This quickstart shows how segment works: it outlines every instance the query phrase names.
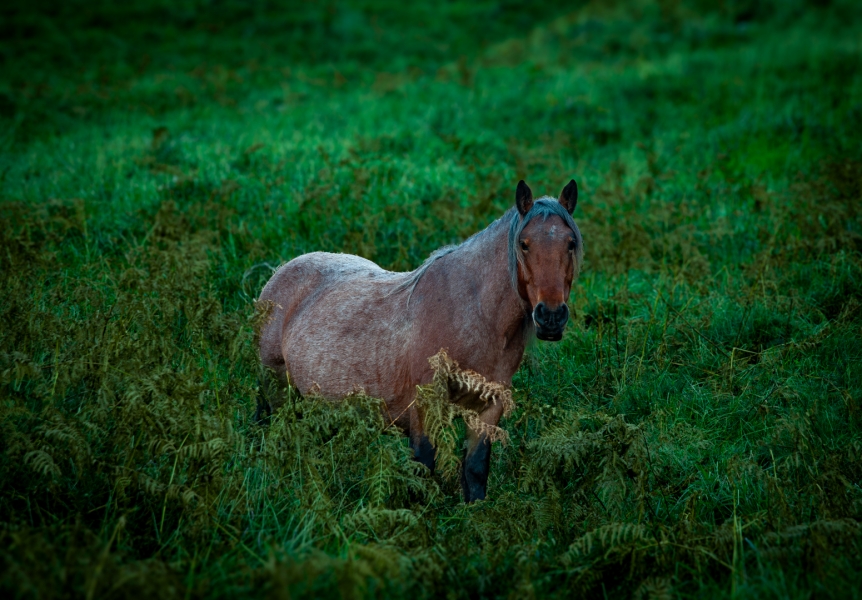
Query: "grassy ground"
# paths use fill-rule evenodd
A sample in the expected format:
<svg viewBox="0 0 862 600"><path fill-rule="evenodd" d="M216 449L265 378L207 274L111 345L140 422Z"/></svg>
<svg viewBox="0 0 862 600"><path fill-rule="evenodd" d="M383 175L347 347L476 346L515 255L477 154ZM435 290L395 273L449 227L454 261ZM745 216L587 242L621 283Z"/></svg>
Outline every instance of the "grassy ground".
<svg viewBox="0 0 862 600"><path fill-rule="evenodd" d="M601 2L568 6L510 1L411 7L372 1L281 6L266 2L43 3L0 9L0 287L0 588L19 597L377 596L518 597L860 597L862 586L862 161L862 12L854 2ZM535 343L515 379L516 410L504 423L512 442L494 448L489 500L465 507L450 468L433 479L408 459L407 441L378 418L374 400L358 398L339 406L299 399L265 430L251 424L256 387L252 303L273 265L314 249L357 253L392 269L413 269L434 248L463 239L505 211L522 176L536 192L555 194L573 176L582 188L576 216L585 237L586 269L572 294L573 322L560 344Z"/></svg>

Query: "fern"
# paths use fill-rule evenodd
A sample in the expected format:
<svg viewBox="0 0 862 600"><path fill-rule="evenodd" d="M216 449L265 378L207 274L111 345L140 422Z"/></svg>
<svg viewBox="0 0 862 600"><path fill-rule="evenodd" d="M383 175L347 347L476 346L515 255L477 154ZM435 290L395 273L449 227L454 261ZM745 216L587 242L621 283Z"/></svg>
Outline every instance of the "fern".
<svg viewBox="0 0 862 600"><path fill-rule="evenodd" d="M461 462L456 447L460 436L454 424L456 419L461 418L465 425L477 433L485 436L491 441L508 442L508 433L499 427L481 421L480 412L492 404L502 403L504 416L508 415L514 407L511 391L498 383L488 381L478 373L460 368L457 363L449 357L444 349L428 359L435 372L431 384L417 387L417 405L422 414L425 433L436 449L436 461L437 469L443 477L451 481L459 475Z"/></svg>

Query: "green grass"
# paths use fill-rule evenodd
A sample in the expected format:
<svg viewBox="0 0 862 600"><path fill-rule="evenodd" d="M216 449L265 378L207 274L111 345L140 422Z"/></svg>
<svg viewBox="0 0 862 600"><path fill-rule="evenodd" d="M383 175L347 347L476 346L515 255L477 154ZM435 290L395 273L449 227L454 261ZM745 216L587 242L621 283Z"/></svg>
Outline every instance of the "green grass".
<svg viewBox="0 0 862 600"><path fill-rule="evenodd" d="M17 597L383 596L513 597L859 597L862 584L862 186L862 12L854 2L630 2L559 5L555 3L446 3L409 9L379 1L283 5L265 2L74 3L1 9L0 88L0 449L0 589ZM256 393L253 300L276 264L313 249L357 253L392 269L414 269L435 247L463 240L510 207L519 177L539 193L555 194L573 176L582 190L576 216L585 238L586 267L570 298L573 320L562 342L533 344L514 380L516 410L502 424L512 441L494 448L488 501L465 506L450 468L433 478L410 460L406 439L382 421L373 399L358 398L336 405L298 398L265 429L251 423Z"/></svg>

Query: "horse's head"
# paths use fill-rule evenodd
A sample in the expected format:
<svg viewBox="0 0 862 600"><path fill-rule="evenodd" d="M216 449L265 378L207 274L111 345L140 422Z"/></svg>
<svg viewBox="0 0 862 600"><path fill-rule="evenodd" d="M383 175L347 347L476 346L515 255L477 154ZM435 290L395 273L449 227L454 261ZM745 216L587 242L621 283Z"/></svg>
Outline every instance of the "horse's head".
<svg viewBox="0 0 862 600"><path fill-rule="evenodd" d="M531 190L523 180L519 182L516 192L516 206L518 213L512 222L509 239L510 273L519 294L530 305L538 339L550 341L560 341L569 316L569 310L566 303L574 279L579 272L583 249L581 234L571 216L577 202L577 184L572 179L562 191L559 199L545 197L534 201Z"/></svg>

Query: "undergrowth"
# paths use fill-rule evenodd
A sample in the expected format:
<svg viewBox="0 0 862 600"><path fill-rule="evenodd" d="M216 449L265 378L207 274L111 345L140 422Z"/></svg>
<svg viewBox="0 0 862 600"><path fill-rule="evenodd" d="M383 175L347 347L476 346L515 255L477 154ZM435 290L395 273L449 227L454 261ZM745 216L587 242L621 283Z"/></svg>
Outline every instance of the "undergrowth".
<svg viewBox="0 0 862 600"><path fill-rule="evenodd" d="M116 13L94 4L75 13L8 11L9 24L43 37L37 55L27 34L9 35L0 87L0 287L0 589L16 597L570 597L859 597L862 581L862 196L859 12L853 3L648 2L631 1L570 8L446 4L438 11L374 15L371 4L348 3L283 14L270 4L189 3L176 13L157 3L133 3ZM254 299L274 266L305 251L322 250L357 253L391 269L414 269L434 248L463 239L504 213L520 177L549 195L574 176L582 189L576 216L587 246L584 271L570 298L572 320L562 342L532 344L514 381L514 406L494 444L487 500L464 506L457 482L465 415L442 404L433 384L421 392L439 450L437 475L410 459L411 451L376 399L358 396L333 404L293 394L265 428L252 423L257 391ZM187 34L154 42L129 16ZM438 45L397 42L426 23ZM289 49L280 35L278 18L300 32ZM494 22L482 35L472 35L477 20ZM66 38L57 24L66 17L74 25Z"/></svg>

